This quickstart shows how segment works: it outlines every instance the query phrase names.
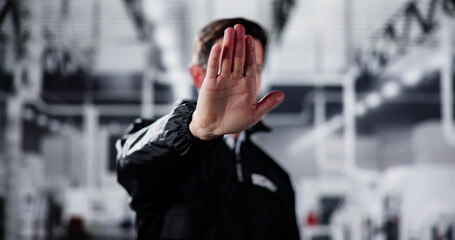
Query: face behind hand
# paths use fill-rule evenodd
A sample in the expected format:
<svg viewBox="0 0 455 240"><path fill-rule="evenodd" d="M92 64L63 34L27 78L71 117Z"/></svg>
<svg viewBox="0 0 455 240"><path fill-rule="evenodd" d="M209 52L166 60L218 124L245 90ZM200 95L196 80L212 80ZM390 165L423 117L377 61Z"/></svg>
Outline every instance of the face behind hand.
<svg viewBox="0 0 455 240"><path fill-rule="evenodd" d="M277 91L270 92L258 101L257 97L260 81L257 59L259 58L260 63L259 67L262 67L263 53L263 46L250 35L245 35L245 29L241 24L237 24L233 27L225 28L223 40L218 40L211 49L207 64L207 70L202 70L201 66L191 66L190 72L194 78L195 86L200 89L196 108L193 113L189 128L192 134L197 138L204 140L211 140L226 134L231 134L235 135L249 128L261 120L266 113L283 101L284 97L284 93ZM256 54L256 48L260 48Z"/></svg>
<svg viewBox="0 0 455 240"><path fill-rule="evenodd" d="M260 41L256 39L255 40L255 49L256 57L257 69L256 82L257 92L259 88L261 81L261 75L263 67L264 57L264 52L263 47ZM204 69L199 66L193 66L190 68L198 68L196 69L190 69L190 72L192 76L194 85L198 91L202 85L202 82L205 77L206 73L206 69ZM223 39L221 38L214 43L219 43L221 46L223 43Z"/></svg>

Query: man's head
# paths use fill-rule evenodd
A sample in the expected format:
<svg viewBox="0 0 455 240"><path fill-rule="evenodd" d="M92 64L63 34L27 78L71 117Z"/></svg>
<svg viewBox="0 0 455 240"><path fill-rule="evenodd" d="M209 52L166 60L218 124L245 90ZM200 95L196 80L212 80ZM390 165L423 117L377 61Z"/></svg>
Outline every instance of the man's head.
<svg viewBox="0 0 455 240"><path fill-rule="evenodd" d="M258 73L257 76L257 86L259 87L262 68L264 62L266 49L268 41L267 33L260 25L252 21L241 18L233 18L231 19L223 19L214 21L202 28L196 37L192 57L192 64L190 68L190 72L193 79L194 86L198 89L202 86L202 82L205 76L208 59L212 46L217 42L223 43L222 42L225 29L229 27L233 27L237 24L240 24L244 26L246 35L250 35L255 39L256 45L256 56Z"/></svg>

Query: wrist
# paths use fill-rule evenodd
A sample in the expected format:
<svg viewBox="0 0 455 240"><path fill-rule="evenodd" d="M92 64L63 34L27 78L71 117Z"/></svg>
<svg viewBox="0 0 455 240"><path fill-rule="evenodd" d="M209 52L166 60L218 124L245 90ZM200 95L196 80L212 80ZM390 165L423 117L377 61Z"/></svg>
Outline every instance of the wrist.
<svg viewBox="0 0 455 240"><path fill-rule="evenodd" d="M189 129L192 135L195 137L204 141L210 141L220 136L214 134L206 129L201 127L197 124L197 120L195 120L195 115L194 112L191 120L189 124Z"/></svg>

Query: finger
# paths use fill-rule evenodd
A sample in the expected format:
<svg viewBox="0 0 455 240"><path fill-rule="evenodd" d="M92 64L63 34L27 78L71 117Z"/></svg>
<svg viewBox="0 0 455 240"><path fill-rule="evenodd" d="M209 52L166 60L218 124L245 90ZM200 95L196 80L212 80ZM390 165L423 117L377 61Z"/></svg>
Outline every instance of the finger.
<svg viewBox="0 0 455 240"><path fill-rule="evenodd" d="M284 93L280 91L274 91L269 93L264 97L256 104L255 115L255 120L256 122L260 120L265 113L266 113L275 107L284 100Z"/></svg>
<svg viewBox="0 0 455 240"><path fill-rule="evenodd" d="M255 48L255 44L254 40L252 36L249 35L245 37L246 47L246 55L244 71L246 77L255 79L257 74L256 67L256 59Z"/></svg>
<svg viewBox="0 0 455 240"><path fill-rule="evenodd" d="M212 48L210 53L208 62L207 67L207 71L206 78L211 79L216 79L218 72L218 65L221 53L221 48L219 43L216 43Z"/></svg>
<svg viewBox="0 0 455 240"><path fill-rule="evenodd" d="M235 73L239 75L243 74L243 70L245 62L245 31L244 27L240 24L236 24L234 27L235 37L234 53L233 68L233 73Z"/></svg>
<svg viewBox="0 0 455 240"><path fill-rule="evenodd" d="M224 34L223 43L223 48L221 58L221 73L230 73L231 71L234 43L234 32L233 28L230 27L225 30Z"/></svg>

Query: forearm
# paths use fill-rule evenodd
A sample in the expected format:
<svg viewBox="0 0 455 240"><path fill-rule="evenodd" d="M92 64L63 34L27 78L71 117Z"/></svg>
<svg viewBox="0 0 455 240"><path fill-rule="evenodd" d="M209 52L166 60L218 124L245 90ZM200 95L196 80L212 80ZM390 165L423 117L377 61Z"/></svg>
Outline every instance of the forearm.
<svg viewBox="0 0 455 240"><path fill-rule="evenodd" d="M190 169L192 165L196 165L196 160L200 160L202 155L210 151L210 145L215 143L217 140L208 141L204 141L193 136L189 128L189 124L195 107L193 103L179 105L172 114L165 116L154 123L146 127L128 135L117 143L118 157L118 167L119 181L127 188L136 188L132 184L139 184L144 181L149 188L159 189L159 184L176 180L173 176L184 176L191 173L187 172L177 173L186 169Z"/></svg>

